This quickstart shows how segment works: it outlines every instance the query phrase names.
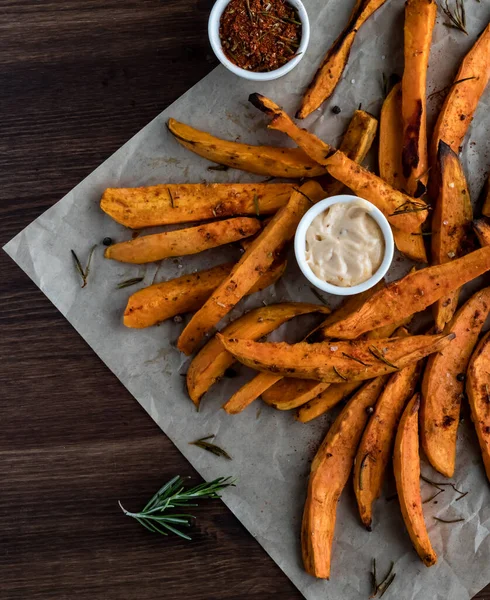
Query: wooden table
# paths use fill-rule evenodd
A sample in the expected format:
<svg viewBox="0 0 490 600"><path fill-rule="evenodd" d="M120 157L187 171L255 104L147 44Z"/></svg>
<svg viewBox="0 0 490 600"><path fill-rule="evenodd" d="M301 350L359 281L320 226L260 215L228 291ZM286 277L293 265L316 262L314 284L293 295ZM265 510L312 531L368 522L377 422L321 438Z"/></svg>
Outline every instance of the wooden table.
<svg viewBox="0 0 490 600"><path fill-rule="evenodd" d="M129 508L138 508L165 481L176 474L197 476L190 466L138 404L30 280L4 253L0 253L0 390L0 599L142 600L183 597L189 600L262 600L269 597L291 600L303 597L221 502L207 503L196 509L197 521L192 542L154 536L123 517L116 501L121 498ZM0 0L0 104L2 111L0 170L0 241L2 245L52 205L156 115L212 69L216 63L207 42L206 21L213 0ZM490 587L476 598L490 600Z"/></svg>

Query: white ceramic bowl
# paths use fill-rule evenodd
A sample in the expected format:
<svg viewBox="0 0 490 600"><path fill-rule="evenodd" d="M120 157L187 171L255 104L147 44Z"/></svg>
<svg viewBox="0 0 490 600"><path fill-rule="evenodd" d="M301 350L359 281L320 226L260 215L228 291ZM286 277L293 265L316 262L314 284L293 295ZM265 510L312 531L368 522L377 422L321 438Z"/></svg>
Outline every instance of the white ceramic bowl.
<svg viewBox="0 0 490 600"><path fill-rule="evenodd" d="M310 34L310 26L308 16L305 8L303 4L300 0L287 0L287 2L297 10L299 18L302 24L302 36L299 48L295 57L281 67L272 71L260 73L246 70L237 66L228 59L223 51L219 34L220 22L221 16L230 0L217 0L214 5L211 11L208 23L208 33L211 46L216 56L219 60L228 70L241 77L249 80L258 81L269 81L282 77L293 69L302 59L306 51L309 42Z"/></svg>
<svg viewBox="0 0 490 600"><path fill-rule="evenodd" d="M337 195L322 200L309 209L300 222L295 235L294 246L297 262L303 274L314 286L325 292L335 295L345 296L358 294L371 288L383 278L392 263L394 251L394 241L391 226L381 211L371 203L356 196L348 195ZM341 287L326 282L317 277L312 271L305 258L306 232L315 217L336 203L348 204L353 202L361 203L380 227L385 243L385 253L381 264L377 271L367 280L357 285L350 287Z"/></svg>

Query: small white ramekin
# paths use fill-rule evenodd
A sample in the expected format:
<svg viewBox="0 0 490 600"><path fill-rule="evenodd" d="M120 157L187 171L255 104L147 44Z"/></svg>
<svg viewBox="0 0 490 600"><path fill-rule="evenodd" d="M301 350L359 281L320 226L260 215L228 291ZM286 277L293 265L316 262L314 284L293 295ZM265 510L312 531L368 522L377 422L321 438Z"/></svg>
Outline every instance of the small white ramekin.
<svg viewBox="0 0 490 600"><path fill-rule="evenodd" d="M355 295L371 288L383 278L392 263L394 252L394 239L390 224L380 210L368 201L352 195L337 195L325 199L317 203L306 212L299 224L295 235L294 246L297 262L304 276L316 287L323 291L334 295L343 296ZM322 280L315 275L308 264L305 257L306 235L307 230L315 217L336 203L349 204L354 202L361 203L380 227L385 242L385 253L381 264L377 271L367 280L357 285L349 287L336 286Z"/></svg>
<svg viewBox="0 0 490 600"><path fill-rule="evenodd" d="M290 72L302 59L306 51L309 42L310 34L310 26L308 16L305 8L303 4L300 0L287 0L287 2L297 10L299 18L302 24L302 36L299 48L295 57L281 67L272 71L260 73L246 70L237 66L228 59L223 51L219 34L221 16L230 0L217 0L214 5L211 11L208 23L208 33L211 46L216 56L219 60L228 70L241 77L249 80L258 81L270 81L281 77Z"/></svg>

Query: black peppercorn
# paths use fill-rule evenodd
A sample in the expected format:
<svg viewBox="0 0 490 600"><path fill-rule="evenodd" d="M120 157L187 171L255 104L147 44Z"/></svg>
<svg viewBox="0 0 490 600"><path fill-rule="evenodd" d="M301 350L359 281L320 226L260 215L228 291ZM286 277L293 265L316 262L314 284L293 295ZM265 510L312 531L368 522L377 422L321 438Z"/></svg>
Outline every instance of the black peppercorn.
<svg viewBox="0 0 490 600"><path fill-rule="evenodd" d="M113 242L112 238L108 237L105 237L102 242L104 246L109 246L113 244Z"/></svg>
<svg viewBox="0 0 490 600"><path fill-rule="evenodd" d="M370 406L366 408L366 413L370 415L371 414L373 414L374 410L375 409L371 406Z"/></svg>
<svg viewBox="0 0 490 600"><path fill-rule="evenodd" d="M465 379L465 374L463 373L459 373L456 378L458 382L463 382Z"/></svg>
<svg viewBox="0 0 490 600"><path fill-rule="evenodd" d="M332 108L332 112L335 114L340 114L341 112L341 108L337 105L336 105Z"/></svg>

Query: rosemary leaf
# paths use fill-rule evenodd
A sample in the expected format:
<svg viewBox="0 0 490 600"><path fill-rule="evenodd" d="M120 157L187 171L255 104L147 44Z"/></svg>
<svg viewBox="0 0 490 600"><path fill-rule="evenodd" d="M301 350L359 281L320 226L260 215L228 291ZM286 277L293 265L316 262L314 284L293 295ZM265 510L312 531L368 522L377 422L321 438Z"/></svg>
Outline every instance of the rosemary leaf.
<svg viewBox="0 0 490 600"><path fill-rule="evenodd" d="M84 271L78 258L74 250L72 249L71 248L71 253L73 257L76 269L82 278L82 279L85 285L85 276Z"/></svg>
<svg viewBox="0 0 490 600"><path fill-rule="evenodd" d="M210 171L228 171L230 167L226 165L220 164L216 164L218 165L213 165L208 167L207 170Z"/></svg>
<svg viewBox="0 0 490 600"><path fill-rule="evenodd" d="M346 381L348 380L344 375L340 373L336 367L334 365L333 369L337 376L343 380Z"/></svg>
<svg viewBox="0 0 490 600"><path fill-rule="evenodd" d="M312 200L303 192L298 188L294 187L293 188L294 192L295 191L307 199L310 203L314 204Z"/></svg>
<svg viewBox="0 0 490 600"><path fill-rule="evenodd" d="M86 288L88 276L90 272L90 266L93 254L97 246L98 245L93 245L89 253L87 265L84 271L80 261L77 256L74 250L71 248L71 253L73 257L75 265L77 271L80 275L82 279L82 290L85 286Z"/></svg>
<svg viewBox="0 0 490 600"><path fill-rule="evenodd" d="M444 6L441 6L441 9L448 19L450 23L443 23L448 27L456 29L468 35L466 28L466 16L464 0L455 0L455 4L452 10L449 6L448 0L444 0Z"/></svg>
<svg viewBox="0 0 490 600"><path fill-rule="evenodd" d="M205 437L189 443L190 445L194 445L200 448L212 453L217 456L220 456L229 460L232 460L231 456L223 449L216 445L212 443L207 441L208 440L215 437L213 434L209 436Z"/></svg>
<svg viewBox="0 0 490 600"><path fill-rule="evenodd" d="M428 503L434 499L439 495L445 491L442 489L440 489L428 498L427 499L422 501L422 504Z"/></svg>
<svg viewBox="0 0 490 600"><path fill-rule="evenodd" d="M174 208L175 208L174 201L170 188L167 188L168 193L170 201L171 207Z"/></svg>
<svg viewBox="0 0 490 600"><path fill-rule="evenodd" d="M370 365L355 357L351 355L344 352L342 352L342 355L345 356L345 357L355 361L360 364L366 367L370 366Z"/></svg>
<svg viewBox="0 0 490 600"><path fill-rule="evenodd" d="M141 277L137 277L135 278L129 279L122 282L117 285L117 289L122 289L136 284L141 282L145 278Z"/></svg>
<svg viewBox="0 0 490 600"><path fill-rule="evenodd" d="M387 360L380 351L379 349L374 346L370 346L368 350L374 357L383 362L390 367L398 370L398 367L394 364Z"/></svg>
<svg viewBox="0 0 490 600"><path fill-rule="evenodd" d="M396 576L396 573L393 573L387 581L385 585L384 585L379 597L381 598L385 593L393 582Z"/></svg>
<svg viewBox="0 0 490 600"><path fill-rule="evenodd" d="M432 517L436 520L440 522L449 524L454 523L462 522L466 520L463 518L450 520L446 520L441 518L436 517Z"/></svg>

